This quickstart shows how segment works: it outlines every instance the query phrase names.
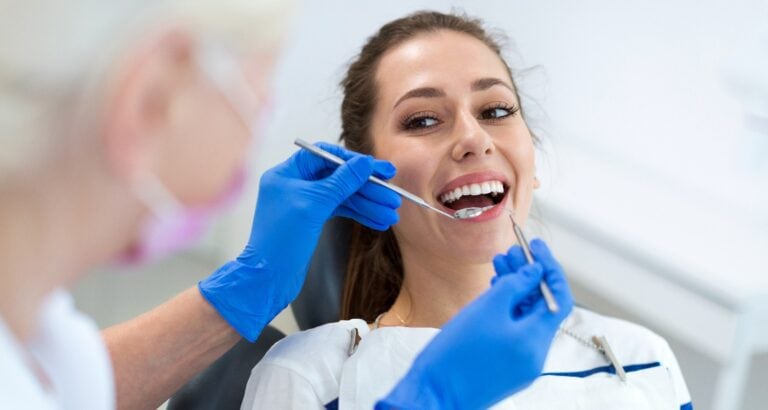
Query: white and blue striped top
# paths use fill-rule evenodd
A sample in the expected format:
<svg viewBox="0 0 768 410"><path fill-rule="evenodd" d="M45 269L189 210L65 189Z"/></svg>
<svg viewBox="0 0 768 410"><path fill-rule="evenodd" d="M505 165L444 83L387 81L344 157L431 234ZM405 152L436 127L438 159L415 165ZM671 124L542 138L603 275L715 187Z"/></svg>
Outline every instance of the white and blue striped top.
<svg viewBox="0 0 768 410"><path fill-rule="evenodd" d="M279 409L371 409L376 400L388 393L409 368L414 358L440 329L428 328L388 327L372 330L363 320L355 319L329 324L292 335L276 344L253 370L244 397L242 409L272 408ZM545 364L543 374L528 388L498 403L493 409L658 409L685 410L692 409L690 397L676 358L665 340L644 327L622 320L599 315L586 309L576 308L563 324L570 331L587 339L594 335L605 335L627 375L627 383L619 381L614 368L604 355L574 338L561 333L554 340ZM357 328L362 339L355 354L348 356L352 328Z"/></svg>

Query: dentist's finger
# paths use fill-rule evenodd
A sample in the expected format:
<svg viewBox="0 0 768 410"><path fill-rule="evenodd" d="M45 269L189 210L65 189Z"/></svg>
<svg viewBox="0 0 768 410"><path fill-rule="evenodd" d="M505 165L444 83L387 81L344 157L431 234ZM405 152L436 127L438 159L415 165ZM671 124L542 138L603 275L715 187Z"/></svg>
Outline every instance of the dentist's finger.
<svg viewBox="0 0 768 410"><path fill-rule="evenodd" d="M531 252L534 258L537 262L541 263L546 270L551 270L562 269L560 265L554 257L546 243L540 239L536 238L531 241L530 246Z"/></svg>
<svg viewBox="0 0 768 410"><path fill-rule="evenodd" d="M522 247L519 245L514 245L510 247L506 255L507 263L513 271L515 271L523 266L528 264L523 251Z"/></svg>
<svg viewBox="0 0 768 410"><path fill-rule="evenodd" d="M532 264L525 267L520 270L519 274L499 276L495 281L492 288L499 299L497 303L507 303L504 305L509 307L509 314L511 319L515 308L519 303L527 298L537 287L543 276L543 270L540 264Z"/></svg>
<svg viewBox="0 0 768 410"><path fill-rule="evenodd" d="M360 195L353 195L344 202L343 206L357 214L365 217L370 220L382 225L391 225L396 224L399 220L399 216L396 209L370 200Z"/></svg>
<svg viewBox="0 0 768 410"><path fill-rule="evenodd" d="M352 151L337 145L324 142L316 142L314 145L346 161L358 156L365 156L367 155ZM397 170L391 162L374 158L374 175L385 180L393 177ZM334 162L317 157L333 165L338 166Z"/></svg>
<svg viewBox="0 0 768 410"><path fill-rule="evenodd" d="M343 204L338 207L334 213L334 215L352 219L369 228L378 231L386 231L392 224L381 221L377 219L373 219L367 215L358 212ZM395 220L395 224L399 217L395 212L394 217L387 217L391 220Z"/></svg>
<svg viewBox="0 0 768 410"><path fill-rule="evenodd" d="M361 196L369 200L394 209L399 208L402 204L402 199L400 195L389 189L377 184L369 182L362 186L362 188L355 194Z"/></svg>

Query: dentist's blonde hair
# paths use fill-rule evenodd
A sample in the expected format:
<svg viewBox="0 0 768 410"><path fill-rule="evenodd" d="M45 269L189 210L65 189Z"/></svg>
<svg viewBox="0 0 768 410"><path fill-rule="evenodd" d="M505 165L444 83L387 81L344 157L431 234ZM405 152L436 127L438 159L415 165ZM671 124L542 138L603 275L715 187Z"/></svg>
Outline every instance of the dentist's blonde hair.
<svg viewBox="0 0 768 410"><path fill-rule="evenodd" d="M11 0L0 0L0 119L0 188L8 182L34 170L57 155L70 155L96 147L95 137L111 71L119 64L121 55L148 30L164 26L179 27L205 39L219 42L236 51L256 51L274 48L283 34L293 3L280 0Z"/></svg>

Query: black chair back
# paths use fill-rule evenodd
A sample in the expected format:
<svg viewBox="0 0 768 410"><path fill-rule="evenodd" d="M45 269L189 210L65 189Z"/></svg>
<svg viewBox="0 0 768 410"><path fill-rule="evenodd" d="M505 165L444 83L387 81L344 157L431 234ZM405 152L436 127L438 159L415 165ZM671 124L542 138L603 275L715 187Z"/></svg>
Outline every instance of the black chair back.
<svg viewBox="0 0 768 410"><path fill-rule="evenodd" d="M291 305L294 316L300 329L305 330L339 320L342 288L348 259L351 227L355 222L345 218L337 217L328 221L325 225L316 250L310 263L306 279L301 292Z"/></svg>
<svg viewBox="0 0 768 410"><path fill-rule="evenodd" d="M167 409L172 410L239 410L244 395L245 387L250 376L251 371L272 345L284 337L283 333L268 325L254 344L243 339L210 366L185 384L170 400Z"/></svg>

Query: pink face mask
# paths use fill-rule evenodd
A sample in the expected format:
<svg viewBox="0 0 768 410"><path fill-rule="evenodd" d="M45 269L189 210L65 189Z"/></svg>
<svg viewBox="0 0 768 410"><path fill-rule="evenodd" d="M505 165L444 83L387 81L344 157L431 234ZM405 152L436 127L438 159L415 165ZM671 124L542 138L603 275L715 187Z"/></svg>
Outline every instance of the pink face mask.
<svg viewBox="0 0 768 410"><path fill-rule="evenodd" d="M149 217L142 228L138 238L122 257L120 262L129 265L136 265L156 260L189 247L198 241L206 231L212 219L219 213L233 204L240 196L244 189L246 172L242 168L236 174L227 188L210 204L203 206L186 208L180 205L173 199L158 209L153 209L153 215ZM150 184L157 184L150 189L166 191L156 180ZM169 195L167 191L161 194L156 194L155 198Z"/></svg>
<svg viewBox="0 0 768 410"><path fill-rule="evenodd" d="M244 189L247 171L242 167L234 176L228 187L214 200L205 206L189 207L182 205L168 189L155 177L149 174L135 189L137 196L153 213L144 224L139 237L120 259L122 263L134 265L152 261L189 247L199 240L205 232L214 216L231 205L237 200ZM250 90L250 86L234 58L227 52L221 48L208 45L200 50L198 58L200 68L220 90L227 99L234 110L250 128L252 142L260 135L257 126L264 123L260 117L264 115L264 106L259 106L258 99ZM257 110L261 111L259 116Z"/></svg>

